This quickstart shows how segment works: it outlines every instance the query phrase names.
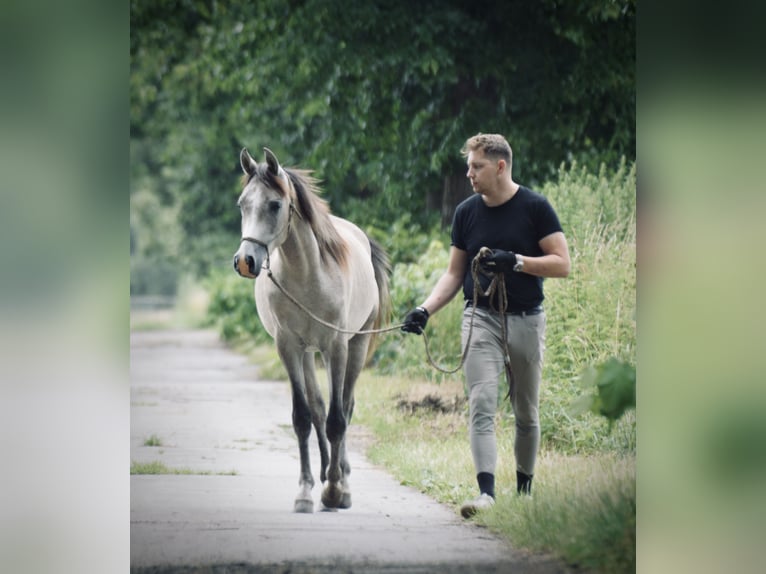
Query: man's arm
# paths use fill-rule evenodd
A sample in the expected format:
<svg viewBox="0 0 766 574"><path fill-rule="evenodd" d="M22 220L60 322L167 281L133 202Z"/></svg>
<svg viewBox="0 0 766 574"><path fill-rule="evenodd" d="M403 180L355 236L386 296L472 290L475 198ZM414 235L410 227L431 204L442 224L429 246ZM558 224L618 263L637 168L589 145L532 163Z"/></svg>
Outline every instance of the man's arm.
<svg viewBox="0 0 766 574"><path fill-rule="evenodd" d="M571 268L571 264L567 241L565 235L561 232L555 232L545 237L538 242L544 254L543 256L535 257L528 256L521 254L516 254L517 259L523 261L523 272L536 276L543 277L568 277Z"/></svg>
<svg viewBox="0 0 766 574"><path fill-rule="evenodd" d="M467 252L452 246L450 249L449 261L447 269L437 282L431 293L421 305L431 316L447 304L458 292L462 288L464 276L468 260Z"/></svg>

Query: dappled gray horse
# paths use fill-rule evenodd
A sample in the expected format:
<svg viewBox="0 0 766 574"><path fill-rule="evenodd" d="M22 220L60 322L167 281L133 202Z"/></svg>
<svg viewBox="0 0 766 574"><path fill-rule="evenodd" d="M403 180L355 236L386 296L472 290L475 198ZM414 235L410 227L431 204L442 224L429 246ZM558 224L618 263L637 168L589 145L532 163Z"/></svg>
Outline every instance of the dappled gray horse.
<svg viewBox="0 0 766 574"><path fill-rule="evenodd" d="M348 477L350 469L345 446L345 434L353 412L355 383L367 359L372 335L340 332L375 329L389 310L388 278L390 269L387 257L381 248L354 224L330 214L326 202L319 197L315 179L306 171L282 167L273 153L265 148L266 163L258 164L244 148L240 155L244 186L238 202L241 212L242 241L234 259L234 267L241 276L255 279L255 300L261 322L275 341L279 355L287 371L292 388L293 426L298 439L301 465L299 488L294 507L296 512L314 512L311 491L315 483L311 470L308 444L312 422L317 434L321 460L320 480L326 484L320 499L326 508L350 508L351 498ZM330 379L328 414L315 377L314 355L320 352ZM268 267L284 290L279 289L261 269ZM311 317L308 310L321 320L339 328L333 329Z"/></svg>

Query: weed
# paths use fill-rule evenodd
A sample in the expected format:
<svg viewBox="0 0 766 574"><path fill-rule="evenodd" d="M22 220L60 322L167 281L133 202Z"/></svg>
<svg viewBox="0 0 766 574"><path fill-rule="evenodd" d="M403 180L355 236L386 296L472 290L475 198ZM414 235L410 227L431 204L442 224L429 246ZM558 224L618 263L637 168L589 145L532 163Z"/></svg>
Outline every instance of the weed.
<svg viewBox="0 0 766 574"><path fill-rule="evenodd" d="M144 463L135 461L131 461L130 475L159 475L163 474L182 475L216 475L233 476L239 474L234 470L223 472L202 471L185 468L177 468L167 467L162 461L152 461Z"/></svg>
<svg viewBox="0 0 766 574"><path fill-rule="evenodd" d="M153 434L146 439L145 440L143 444L144 446L157 447L162 446L162 441L157 435Z"/></svg>

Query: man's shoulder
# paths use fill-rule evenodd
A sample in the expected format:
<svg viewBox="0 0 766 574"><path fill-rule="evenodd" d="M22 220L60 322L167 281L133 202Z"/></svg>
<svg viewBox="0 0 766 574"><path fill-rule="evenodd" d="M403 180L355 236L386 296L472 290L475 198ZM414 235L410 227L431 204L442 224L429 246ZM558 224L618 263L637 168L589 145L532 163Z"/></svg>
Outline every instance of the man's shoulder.
<svg viewBox="0 0 766 574"><path fill-rule="evenodd" d="M527 201L535 202L542 201L547 201L544 195L528 187L523 185L519 185L518 193L519 197Z"/></svg>
<svg viewBox="0 0 766 574"><path fill-rule="evenodd" d="M466 210L470 210L475 208L481 200L481 196L474 194L459 203L456 208L456 214L458 211L462 212Z"/></svg>

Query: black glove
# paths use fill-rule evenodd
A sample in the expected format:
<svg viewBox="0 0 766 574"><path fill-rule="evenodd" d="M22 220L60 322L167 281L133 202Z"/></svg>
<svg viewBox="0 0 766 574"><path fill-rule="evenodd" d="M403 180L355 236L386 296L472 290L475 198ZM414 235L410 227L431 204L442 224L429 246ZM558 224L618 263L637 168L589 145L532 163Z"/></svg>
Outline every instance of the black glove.
<svg viewBox="0 0 766 574"><path fill-rule="evenodd" d="M413 333L421 335L427 323L429 316L428 312L424 307L420 306L414 309L407 315L401 328L402 331L406 333Z"/></svg>
<svg viewBox="0 0 766 574"><path fill-rule="evenodd" d="M480 260L480 265L482 269L488 272L511 272L518 261L515 252L496 249L492 250L492 254Z"/></svg>

